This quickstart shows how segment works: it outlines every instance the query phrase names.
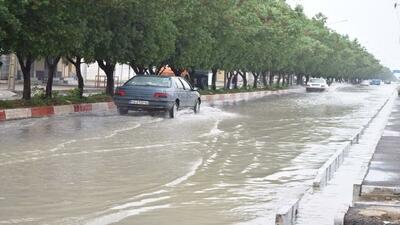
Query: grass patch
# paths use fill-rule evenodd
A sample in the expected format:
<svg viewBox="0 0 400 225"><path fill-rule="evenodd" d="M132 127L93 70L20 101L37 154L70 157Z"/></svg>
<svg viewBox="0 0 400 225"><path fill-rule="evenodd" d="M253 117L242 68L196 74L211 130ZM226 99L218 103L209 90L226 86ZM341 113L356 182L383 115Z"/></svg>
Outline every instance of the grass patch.
<svg viewBox="0 0 400 225"><path fill-rule="evenodd" d="M68 91L67 95L60 95L57 91L53 92L53 98L46 98L44 94L41 90L37 91L37 90L33 91L35 92L31 100L25 100L21 99L15 100L0 100L0 109L26 108L29 107L51 106L62 105L79 104L86 103L109 102L113 100L110 96L103 94L96 94L85 97L79 98L79 91L74 90Z"/></svg>

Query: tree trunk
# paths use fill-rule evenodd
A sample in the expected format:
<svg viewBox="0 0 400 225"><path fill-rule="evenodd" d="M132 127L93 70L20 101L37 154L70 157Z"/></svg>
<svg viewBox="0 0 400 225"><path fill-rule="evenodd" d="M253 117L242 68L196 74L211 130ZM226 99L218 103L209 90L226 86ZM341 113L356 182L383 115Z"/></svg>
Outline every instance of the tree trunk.
<svg viewBox="0 0 400 225"><path fill-rule="evenodd" d="M171 70L174 72L175 76L181 76L182 72L181 70L175 67L171 67Z"/></svg>
<svg viewBox="0 0 400 225"><path fill-rule="evenodd" d="M99 66L106 74L107 79L106 94L112 96L114 95L114 77L115 63L109 62L110 61L97 60Z"/></svg>
<svg viewBox="0 0 400 225"><path fill-rule="evenodd" d="M308 84L310 77L309 75L306 75L306 84Z"/></svg>
<svg viewBox="0 0 400 225"><path fill-rule="evenodd" d="M253 88L256 89L258 84L258 79L260 74L256 73L253 73L254 80L253 84Z"/></svg>
<svg viewBox="0 0 400 225"><path fill-rule="evenodd" d="M23 88L23 99L26 100L30 100L31 98L31 79L30 75L31 67L34 61L34 59L33 57L29 55L25 57L25 56L18 54L17 53L17 57L23 74L23 83L24 81Z"/></svg>
<svg viewBox="0 0 400 225"><path fill-rule="evenodd" d="M282 76L279 72L278 76L277 85L279 87L281 82Z"/></svg>
<svg viewBox="0 0 400 225"><path fill-rule="evenodd" d="M231 85L232 78L233 76L232 72L228 72L227 75L227 81L225 85L227 85L225 87L228 91L230 89Z"/></svg>
<svg viewBox="0 0 400 225"><path fill-rule="evenodd" d="M263 72L262 75L263 86L266 87L267 87L268 83L267 82L267 73L265 72Z"/></svg>
<svg viewBox="0 0 400 225"><path fill-rule="evenodd" d="M247 78L246 74L248 73L244 72L242 74L239 70L238 74L242 77L243 85L244 88L247 89Z"/></svg>
<svg viewBox="0 0 400 225"><path fill-rule="evenodd" d="M218 70L214 68L212 70L212 84L211 86L212 90L216 90L216 86L217 74Z"/></svg>
<svg viewBox="0 0 400 225"><path fill-rule="evenodd" d="M60 56L52 57L48 56L45 60L49 68L48 73L48 78L46 88L46 98L52 98L52 95L53 79L56 72L58 63L60 59Z"/></svg>
<svg viewBox="0 0 400 225"><path fill-rule="evenodd" d="M149 65L148 70L151 75L155 75L156 73L153 66L151 65Z"/></svg>
<svg viewBox="0 0 400 225"><path fill-rule="evenodd" d="M75 60L75 61L71 58L67 57L67 60L75 66L76 74L78 81L79 97L82 98L83 96L84 86L84 82L81 70L81 65L82 57L77 56Z"/></svg>
<svg viewBox="0 0 400 225"><path fill-rule="evenodd" d="M302 85L303 83L303 75L301 74L297 74L299 75L296 75L297 80L296 78L296 84L298 85Z"/></svg>
<svg viewBox="0 0 400 225"><path fill-rule="evenodd" d="M272 87L274 82L274 76L273 72L270 72L269 77L269 86Z"/></svg>
<svg viewBox="0 0 400 225"><path fill-rule="evenodd" d="M238 88L238 73L236 72L233 76L232 78L233 82L233 88L236 89Z"/></svg>
<svg viewBox="0 0 400 225"><path fill-rule="evenodd" d="M137 65L132 62L129 63L130 66L134 71L136 75L145 75L146 73L146 68L140 65Z"/></svg>

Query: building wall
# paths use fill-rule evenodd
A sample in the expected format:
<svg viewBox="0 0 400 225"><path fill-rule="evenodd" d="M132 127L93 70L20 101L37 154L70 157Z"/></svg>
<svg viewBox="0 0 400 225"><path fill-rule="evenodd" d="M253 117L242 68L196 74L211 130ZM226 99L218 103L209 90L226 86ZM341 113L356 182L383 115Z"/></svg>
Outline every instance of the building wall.
<svg viewBox="0 0 400 225"><path fill-rule="evenodd" d="M47 67L45 63L45 60L41 59L40 60L36 60L33 64L31 70L31 77L33 81L37 81L36 80L40 81L44 80L47 75ZM0 79L3 80L7 80L9 76L10 70L10 61L11 55L2 55L1 54L0 59L3 63L3 65L0 70ZM65 63L61 59L57 67L57 72L55 76L59 78L64 76L66 75L64 71L65 71L64 67L66 67ZM15 64L14 66L16 67L14 76L18 80L22 80L23 78L21 69L17 59Z"/></svg>

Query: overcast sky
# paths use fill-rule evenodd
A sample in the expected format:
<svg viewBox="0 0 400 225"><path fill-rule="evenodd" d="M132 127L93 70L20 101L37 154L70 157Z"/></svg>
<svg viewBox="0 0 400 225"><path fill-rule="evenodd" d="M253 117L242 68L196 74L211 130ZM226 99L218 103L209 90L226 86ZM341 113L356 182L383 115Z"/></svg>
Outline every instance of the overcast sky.
<svg viewBox="0 0 400 225"><path fill-rule="evenodd" d="M387 66L392 69L400 69L400 8L394 9L395 0L287 0L288 3L293 6L297 4L303 5L306 14L310 17L320 12L328 17L328 26L333 29L342 34L348 34L352 39L357 38L362 45L366 47L368 51L375 55L379 59L383 65Z"/></svg>

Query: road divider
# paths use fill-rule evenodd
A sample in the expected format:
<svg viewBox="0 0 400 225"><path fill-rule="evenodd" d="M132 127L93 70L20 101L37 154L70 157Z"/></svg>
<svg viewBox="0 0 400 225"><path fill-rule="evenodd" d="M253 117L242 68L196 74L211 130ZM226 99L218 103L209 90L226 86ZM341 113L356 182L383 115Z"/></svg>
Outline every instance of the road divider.
<svg viewBox="0 0 400 225"><path fill-rule="evenodd" d="M225 94L205 95L201 96L201 100L204 102L214 103L229 102L234 102L239 101L250 100L260 98L271 95L279 95L291 93L291 91L289 90L279 90L275 91L261 91L249 92L233 93ZM294 89L292 90L296 90L298 89Z"/></svg>
<svg viewBox="0 0 400 225"><path fill-rule="evenodd" d="M284 205L279 208L275 218L275 224L278 225L291 225L295 224L296 220L296 217L298 213L298 210L300 201L304 194L299 198L297 199L292 199L287 202L288 203Z"/></svg>
<svg viewBox="0 0 400 225"><path fill-rule="evenodd" d="M345 143L344 147L335 152L323 165L318 171L316 176L311 187L301 194L295 199L286 199L285 201L286 203L277 209L275 224L278 225L294 225L296 222L296 217L298 212L299 204L302 199L306 193L321 189L327 185L329 181L333 178L334 174L339 168L342 164L345 158L351 149L352 145L358 144L361 137L372 122L379 114L387 104L395 95L393 94L382 104L364 126L363 126L352 136L350 140ZM354 184L353 197L361 195L361 184ZM334 219L340 221L340 214ZM363 167L363 173L365 170ZM341 224L338 221L337 224Z"/></svg>
<svg viewBox="0 0 400 225"><path fill-rule="evenodd" d="M364 126L363 126L354 134L349 142L347 142L343 148L338 150L334 155L329 158L323 166L319 169L316 177L313 182L313 189L319 189L327 185L330 180L332 179L334 174L337 170L342 164L345 158L353 145L358 144L360 139L365 131L375 118L376 118L392 97L392 96L385 100L385 101L368 121Z"/></svg>
<svg viewBox="0 0 400 225"><path fill-rule="evenodd" d="M105 112L114 110L118 107L112 102L101 102L99 103L89 103L68 105L52 106L47 106L27 108L9 109L0 110L0 121L13 120L31 118L38 118L42 117L55 116L66 115L74 113L102 112ZM280 95L290 93L292 93L288 90L280 90L278 91L261 91L253 92L233 93L227 94L205 95L201 96L201 101L209 103L234 102L238 101L255 99L271 95Z"/></svg>
<svg viewBox="0 0 400 225"><path fill-rule="evenodd" d="M0 121L13 120L20 119L45 117L57 115L65 115L73 113L99 112L112 110L116 108L113 102L104 102L100 103L96 103L78 104L72 105L50 106L36 107L28 108L12 109L0 110Z"/></svg>

